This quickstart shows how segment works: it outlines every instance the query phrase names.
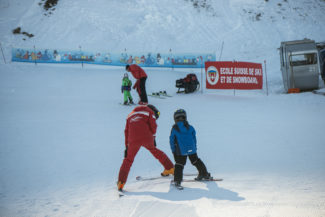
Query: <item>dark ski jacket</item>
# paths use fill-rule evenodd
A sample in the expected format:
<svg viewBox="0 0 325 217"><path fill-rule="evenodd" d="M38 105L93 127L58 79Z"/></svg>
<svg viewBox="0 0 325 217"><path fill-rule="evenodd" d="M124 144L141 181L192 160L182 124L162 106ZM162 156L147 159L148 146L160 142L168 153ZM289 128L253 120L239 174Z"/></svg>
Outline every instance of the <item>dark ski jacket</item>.
<svg viewBox="0 0 325 217"><path fill-rule="evenodd" d="M189 125L187 121L180 121L175 124L172 128L170 138L170 146L173 153L177 155L189 155L194 154L197 152L197 148L196 143L197 143L196 138L196 133L194 128L190 125Z"/></svg>

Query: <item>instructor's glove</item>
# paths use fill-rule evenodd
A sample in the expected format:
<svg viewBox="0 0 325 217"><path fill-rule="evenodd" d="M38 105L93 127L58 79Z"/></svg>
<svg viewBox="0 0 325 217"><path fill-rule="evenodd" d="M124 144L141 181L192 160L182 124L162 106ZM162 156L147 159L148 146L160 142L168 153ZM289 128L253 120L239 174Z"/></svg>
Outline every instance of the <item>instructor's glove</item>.
<svg viewBox="0 0 325 217"><path fill-rule="evenodd" d="M124 158L126 158L127 157L127 153L128 147L126 146L124 153Z"/></svg>

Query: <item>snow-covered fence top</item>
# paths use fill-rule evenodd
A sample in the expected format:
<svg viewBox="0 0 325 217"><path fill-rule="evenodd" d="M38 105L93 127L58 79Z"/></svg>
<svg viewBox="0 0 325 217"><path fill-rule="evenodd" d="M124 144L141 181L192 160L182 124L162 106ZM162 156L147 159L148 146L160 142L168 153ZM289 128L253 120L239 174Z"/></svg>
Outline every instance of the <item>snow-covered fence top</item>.
<svg viewBox="0 0 325 217"><path fill-rule="evenodd" d="M217 56L213 53L171 53L173 52L165 53L137 53L123 52L119 53L105 52L89 52L80 50L78 51L68 51L52 49L32 49L12 48L12 61L21 62L50 63L82 63L97 64L119 66L123 66L127 64L137 64L143 67L163 67L186 68L199 68L204 67L204 62L209 61L214 61Z"/></svg>

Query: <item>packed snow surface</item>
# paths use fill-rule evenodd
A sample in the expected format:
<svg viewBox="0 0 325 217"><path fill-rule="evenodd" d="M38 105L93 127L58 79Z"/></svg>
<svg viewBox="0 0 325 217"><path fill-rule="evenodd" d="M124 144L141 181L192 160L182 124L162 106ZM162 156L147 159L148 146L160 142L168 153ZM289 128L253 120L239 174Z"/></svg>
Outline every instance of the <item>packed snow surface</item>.
<svg viewBox="0 0 325 217"><path fill-rule="evenodd" d="M51 15L45 16L37 0L0 0L0 39L6 62L0 53L0 216L122 216L163 216L206 217L213 216L294 217L325 217L325 149L324 144L325 115L325 99L323 95L306 92L298 94L284 94L277 49L282 41L308 38L324 42L325 2L321 0L295 1L260 1L254 0L206 1L209 7L194 8L192 1L148 1L60 0ZM119 198L116 185L119 168L123 160L125 119L133 107L120 105L123 99L120 88L125 68L89 65L27 64L10 62L10 47L23 47L30 48L34 46L41 48L75 49L81 46L87 50L142 51L215 51L218 59L256 62L266 64L268 79L268 92L265 81L263 90L244 91L234 90L207 90L200 79L203 89L193 94L176 94L175 80L193 72L201 79L201 69L144 68L148 75L147 93L164 90L173 96L165 99L149 98L149 102L155 105L162 113L158 120L157 145L173 160L169 145L169 136L173 121L173 112L181 107L187 111L189 122L196 128L198 144L198 154L214 178L223 178L223 182L211 182L205 183L183 182L184 190L178 191L170 185L171 177L148 181L136 181L135 176L152 177L159 176L164 168L144 149L140 150L131 169L125 188L126 196ZM19 26L25 31L35 35L32 39L22 35L13 35L12 30ZM196 173L195 169L188 160L184 173ZM138 101L137 92L131 91L132 96ZM325 86L320 80L320 89Z"/></svg>

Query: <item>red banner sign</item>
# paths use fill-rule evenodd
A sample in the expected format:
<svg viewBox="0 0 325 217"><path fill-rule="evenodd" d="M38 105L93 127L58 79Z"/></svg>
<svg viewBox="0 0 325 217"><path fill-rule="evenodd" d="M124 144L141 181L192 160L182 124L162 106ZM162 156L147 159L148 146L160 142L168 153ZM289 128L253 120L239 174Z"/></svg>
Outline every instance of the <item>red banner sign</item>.
<svg viewBox="0 0 325 217"><path fill-rule="evenodd" d="M209 89L262 89L263 85L263 79L262 64L257 63L243 62L232 62L226 61L228 62L205 62L206 80L206 88Z"/></svg>

